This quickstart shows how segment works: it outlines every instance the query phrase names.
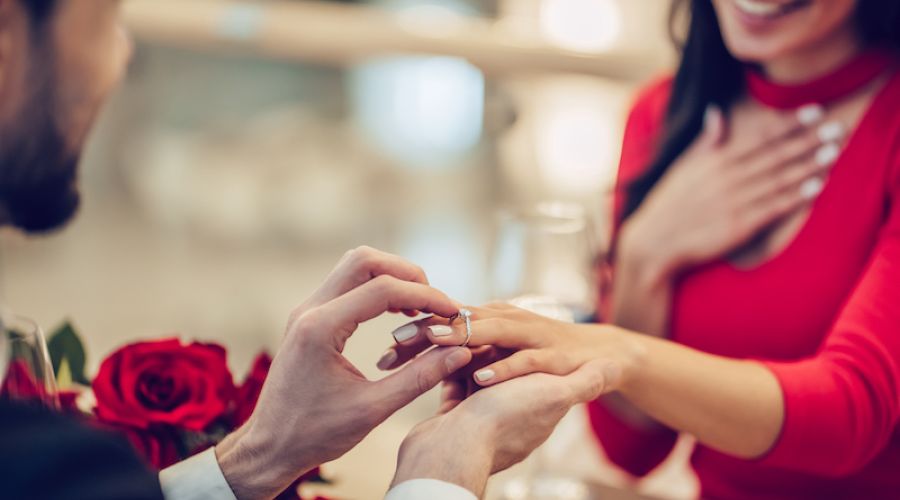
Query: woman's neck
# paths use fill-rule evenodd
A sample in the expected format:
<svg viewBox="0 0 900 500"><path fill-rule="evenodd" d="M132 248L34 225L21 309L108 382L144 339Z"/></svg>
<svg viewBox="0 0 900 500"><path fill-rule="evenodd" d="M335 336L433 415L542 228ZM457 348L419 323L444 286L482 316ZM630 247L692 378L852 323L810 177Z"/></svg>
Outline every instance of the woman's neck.
<svg viewBox="0 0 900 500"><path fill-rule="evenodd" d="M864 44L853 26L847 26L838 33L812 47L796 51L761 65L763 71L767 78L776 83L785 84L791 84L807 82L827 74L853 58L864 49Z"/></svg>

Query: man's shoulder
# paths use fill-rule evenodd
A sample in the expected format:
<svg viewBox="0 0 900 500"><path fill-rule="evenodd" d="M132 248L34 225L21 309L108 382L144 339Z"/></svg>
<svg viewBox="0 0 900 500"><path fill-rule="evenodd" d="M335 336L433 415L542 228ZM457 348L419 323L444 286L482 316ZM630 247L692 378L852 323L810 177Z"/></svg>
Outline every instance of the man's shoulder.
<svg viewBox="0 0 900 500"><path fill-rule="evenodd" d="M0 482L8 498L58 498L62 499L85 498L108 499L115 498L160 499L162 495L157 477L140 459L125 440L113 434L91 428L71 418L39 408L0 402Z"/></svg>

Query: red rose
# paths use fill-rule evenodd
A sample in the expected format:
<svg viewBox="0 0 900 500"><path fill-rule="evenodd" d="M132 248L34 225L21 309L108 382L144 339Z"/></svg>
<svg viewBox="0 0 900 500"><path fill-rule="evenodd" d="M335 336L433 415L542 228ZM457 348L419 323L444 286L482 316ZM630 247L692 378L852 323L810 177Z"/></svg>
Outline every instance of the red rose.
<svg viewBox="0 0 900 500"><path fill-rule="evenodd" d="M177 338L135 343L121 348L104 360L93 383L93 387L97 402L96 413L101 421L146 429L155 424L166 424L200 432L227 410L234 394L234 384L227 366L225 349L218 345L195 343L183 346Z"/></svg>
<svg viewBox="0 0 900 500"><path fill-rule="evenodd" d="M257 356L244 382L237 390L235 410L233 421L235 429L247 421L254 410L272 362L271 356L268 353L264 352Z"/></svg>

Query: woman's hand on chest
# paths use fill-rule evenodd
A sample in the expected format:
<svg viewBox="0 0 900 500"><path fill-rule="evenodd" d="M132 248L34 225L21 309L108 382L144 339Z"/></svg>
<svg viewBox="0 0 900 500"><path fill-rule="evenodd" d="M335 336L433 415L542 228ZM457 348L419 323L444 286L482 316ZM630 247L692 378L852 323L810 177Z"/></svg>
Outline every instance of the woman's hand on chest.
<svg viewBox="0 0 900 500"><path fill-rule="evenodd" d="M759 108L738 107L728 119L717 109L710 107L703 132L672 166L649 194L639 209L623 226L619 242L619 258L654 269L661 279L667 279L684 268L720 257L748 243L776 222L805 209L821 190L830 167L839 155L847 129L838 121L827 120L822 108L809 106L792 113L780 113Z"/></svg>

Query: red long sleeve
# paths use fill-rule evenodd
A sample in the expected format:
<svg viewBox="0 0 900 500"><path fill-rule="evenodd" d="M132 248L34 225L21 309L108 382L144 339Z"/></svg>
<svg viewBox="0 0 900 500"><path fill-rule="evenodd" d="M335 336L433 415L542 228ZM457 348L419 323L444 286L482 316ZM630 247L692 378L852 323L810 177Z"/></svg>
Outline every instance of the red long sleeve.
<svg viewBox="0 0 900 500"><path fill-rule="evenodd" d="M766 362L778 378L784 391L786 418L780 439L762 463L829 476L844 476L860 470L882 451L894 433L900 409L900 269L900 161L893 172L887 219L867 268L816 356L799 362ZM891 157L900 158L900 145L896 147ZM873 141L872 147L880 147ZM899 128L893 136L898 137Z"/></svg>

